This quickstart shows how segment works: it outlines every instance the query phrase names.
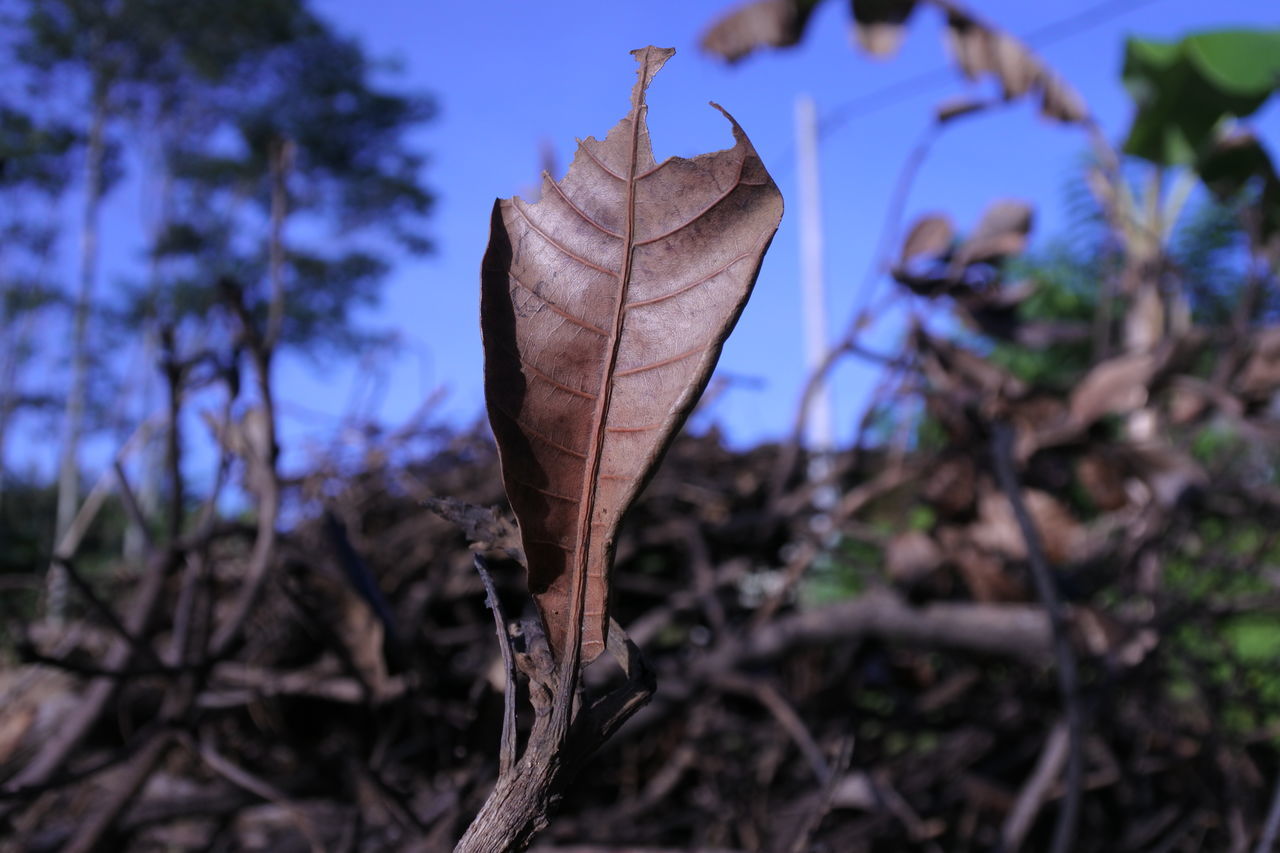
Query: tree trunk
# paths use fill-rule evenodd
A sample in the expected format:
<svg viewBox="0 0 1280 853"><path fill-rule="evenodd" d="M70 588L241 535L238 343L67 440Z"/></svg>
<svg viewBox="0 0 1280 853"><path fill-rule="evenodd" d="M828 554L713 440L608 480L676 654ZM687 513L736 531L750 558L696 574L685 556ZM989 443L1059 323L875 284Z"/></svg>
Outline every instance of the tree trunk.
<svg viewBox="0 0 1280 853"><path fill-rule="evenodd" d="M72 370L64 417L64 432L59 471L54 547L56 551L75 517L79 500L79 454L87 392L88 354L87 329L98 264L98 216L103 193L103 177L104 133L107 114L107 87L101 81L95 85L93 112L86 149L85 202L81 229L79 277L72 332ZM54 564L49 570L47 614L52 623L60 623L65 613L66 579L62 569Z"/></svg>

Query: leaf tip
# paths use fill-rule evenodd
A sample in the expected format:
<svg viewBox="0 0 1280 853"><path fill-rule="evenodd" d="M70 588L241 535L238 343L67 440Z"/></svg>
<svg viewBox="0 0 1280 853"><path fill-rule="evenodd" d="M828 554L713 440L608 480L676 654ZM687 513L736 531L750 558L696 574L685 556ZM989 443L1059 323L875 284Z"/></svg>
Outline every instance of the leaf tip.
<svg viewBox="0 0 1280 853"><path fill-rule="evenodd" d="M736 142L750 146L750 142L744 131L736 120L725 108L715 101L708 101L709 105L719 111L732 125L732 131Z"/></svg>
<svg viewBox="0 0 1280 853"><path fill-rule="evenodd" d="M675 48L660 48L651 45L631 51L631 55L635 58L639 66L636 73L638 78L632 93L632 106L641 106L644 102L644 94L653 78L671 56L675 54Z"/></svg>

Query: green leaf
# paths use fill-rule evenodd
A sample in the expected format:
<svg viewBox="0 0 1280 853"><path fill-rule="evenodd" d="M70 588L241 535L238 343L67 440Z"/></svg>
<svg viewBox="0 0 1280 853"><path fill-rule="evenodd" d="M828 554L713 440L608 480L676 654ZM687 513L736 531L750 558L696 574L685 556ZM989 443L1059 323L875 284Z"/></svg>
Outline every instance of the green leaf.
<svg viewBox="0 0 1280 853"><path fill-rule="evenodd" d="M1193 35L1175 43L1131 38L1126 43L1123 81L1138 109L1124 147L1126 152L1162 165L1192 165L1213 141L1224 119L1246 117L1262 106L1280 86L1280 30L1224 30Z"/></svg>
<svg viewBox="0 0 1280 853"><path fill-rule="evenodd" d="M1249 99L1258 98L1258 106L1280 85L1280 30L1267 31L1251 30L1222 30L1190 37L1184 41L1184 51L1206 81L1223 93Z"/></svg>

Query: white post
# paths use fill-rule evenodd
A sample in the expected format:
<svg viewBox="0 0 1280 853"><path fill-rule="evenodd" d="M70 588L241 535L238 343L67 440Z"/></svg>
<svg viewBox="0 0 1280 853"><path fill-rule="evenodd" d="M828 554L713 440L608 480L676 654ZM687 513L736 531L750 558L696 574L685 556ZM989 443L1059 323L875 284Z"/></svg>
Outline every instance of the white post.
<svg viewBox="0 0 1280 853"><path fill-rule="evenodd" d="M823 254L823 237L818 152L818 127L816 105L809 95L800 95L796 99L795 113L799 191L800 266L802 287L806 369L810 375L819 369L828 350ZM806 442L812 458L809 474L814 481L826 479L830 472L830 454L834 447L834 426L830 387L823 381L816 389L809 402L806 414ZM834 488L824 488L814 495L818 509L831 509L837 497Z"/></svg>

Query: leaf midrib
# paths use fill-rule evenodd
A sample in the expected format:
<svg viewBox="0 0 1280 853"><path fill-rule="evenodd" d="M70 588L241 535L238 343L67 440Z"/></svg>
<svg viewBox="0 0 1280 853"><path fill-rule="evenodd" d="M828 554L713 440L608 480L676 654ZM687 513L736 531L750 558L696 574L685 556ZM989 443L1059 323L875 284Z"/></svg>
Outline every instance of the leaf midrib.
<svg viewBox="0 0 1280 853"><path fill-rule="evenodd" d="M621 331L627 308L627 298L634 255L636 174L640 131L646 106L646 93L652 72L647 48L641 64L641 75L632 107L630 148L626 182L626 221L624 230L622 263L617 273L617 302L608 345L608 355L603 371L592 424L592 439L584 467L583 500L579 507L577 537L579 548L575 561L568 637L560 680L566 690L571 686L579 664L584 630L585 603L588 586L593 527L602 458L612 395L612 383L621 347Z"/></svg>

